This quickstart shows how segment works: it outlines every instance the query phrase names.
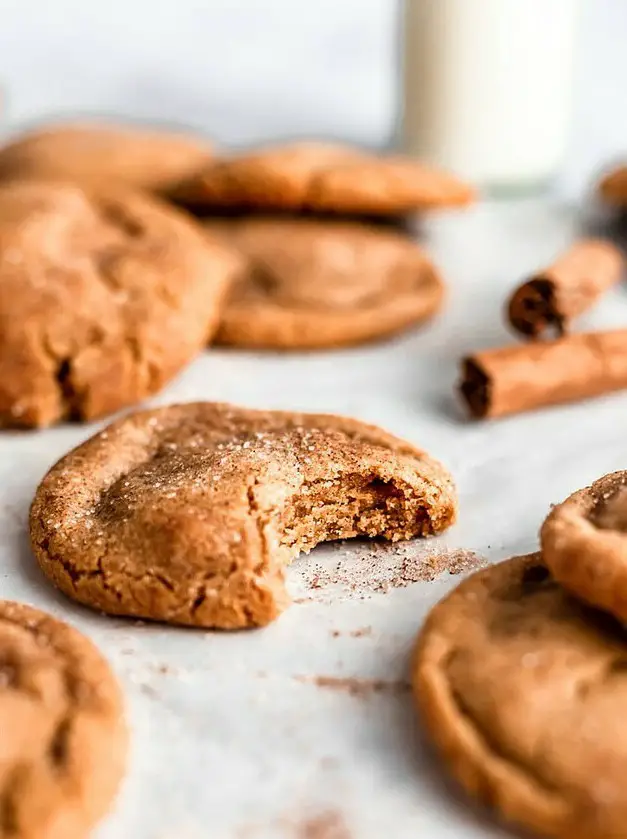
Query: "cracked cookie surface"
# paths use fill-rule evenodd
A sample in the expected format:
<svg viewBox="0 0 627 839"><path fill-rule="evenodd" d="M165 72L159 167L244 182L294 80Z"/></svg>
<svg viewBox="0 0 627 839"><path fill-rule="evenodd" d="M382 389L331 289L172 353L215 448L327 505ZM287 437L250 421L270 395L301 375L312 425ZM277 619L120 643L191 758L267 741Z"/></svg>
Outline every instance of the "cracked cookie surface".
<svg viewBox="0 0 627 839"><path fill-rule="evenodd" d="M207 163L212 156L210 147L196 138L170 131L161 131L137 125L95 124L56 125L28 132L0 149L0 179L57 179L109 186L114 182L124 185L155 191L165 191Z"/></svg>
<svg viewBox="0 0 627 839"><path fill-rule="evenodd" d="M627 470L605 475L588 487L576 492L563 502L555 506L543 524L540 535L544 560L555 578L573 594L588 603L608 611L623 621L627 621Z"/></svg>
<svg viewBox="0 0 627 839"><path fill-rule="evenodd" d="M627 822L627 796L624 780L627 769L627 735L623 722L627 691L627 632L617 621L576 601L553 579L538 554L515 558L475 573L432 609L419 638L413 662L414 697L429 735L435 742L453 774L471 794L495 808L508 820L560 839L620 839Z"/></svg>
<svg viewBox="0 0 627 839"><path fill-rule="evenodd" d="M282 146L275 146L227 158L218 158L173 190L171 198L188 206L200 208L223 207L286 210L308 210L320 212L383 216L444 207L464 206L475 200L472 187L450 174L424 165L410 158L395 156L382 156L354 147L327 143L301 142Z"/></svg>
<svg viewBox="0 0 627 839"><path fill-rule="evenodd" d="M252 217L244 220L208 221L206 226L210 233L221 236L244 257L245 266L229 295L216 338L218 343L257 348L288 349L327 348L363 342L394 334L429 318L439 309L444 295L444 285L435 267L424 250L407 237L398 233L355 222Z"/></svg>
<svg viewBox="0 0 627 839"><path fill-rule="evenodd" d="M456 510L455 492L447 470L423 452L374 426L335 416L256 411L211 403L194 403L138 413L117 422L64 457L40 483L31 510L30 525L33 550L44 573L67 595L102 611L190 625L230 628L263 625L274 619L287 604L283 569L298 553L308 551L321 541L359 536L382 537L393 541L441 532L453 522Z"/></svg>
<svg viewBox="0 0 627 839"><path fill-rule="evenodd" d="M204 347L218 325L219 312L231 281L236 260L222 244L213 241L178 212L149 197L124 191L91 194L74 185L25 181L0 186L0 425L31 427L46 426L65 418L90 420L136 402L159 390Z"/></svg>
<svg viewBox="0 0 627 839"><path fill-rule="evenodd" d="M0 729L2 733L2 759L0 763L0 838L5 839L83 839L109 808L123 774L127 748L127 734L123 718L121 695L112 672L95 647L75 629L31 607L0 600Z"/></svg>

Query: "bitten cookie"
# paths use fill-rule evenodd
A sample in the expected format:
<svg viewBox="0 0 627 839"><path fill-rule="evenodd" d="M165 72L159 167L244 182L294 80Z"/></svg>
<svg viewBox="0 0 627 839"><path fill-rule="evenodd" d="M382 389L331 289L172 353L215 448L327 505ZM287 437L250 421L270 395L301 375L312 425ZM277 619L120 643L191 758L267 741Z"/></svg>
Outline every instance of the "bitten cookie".
<svg viewBox="0 0 627 839"><path fill-rule="evenodd" d="M604 476L588 487L572 494L566 501L554 507L541 528L541 542L544 559L554 577L572 593L586 602L610 612L623 621L627 621L627 470Z"/></svg>
<svg viewBox="0 0 627 839"><path fill-rule="evenodd" d="M26 181L0 186L0 424L25 427L46 426L64 418L90 420L136 402L159 390L205 346L217 327L221 308L238 261L221 243L213 242L190 220L152 198L124 191L90 194L73 185Z"/></svg>
<svg viewBox="0 0 627 839"><path fill-rule="evenodd" d="M112 672L95 647L75 629L31 607L0 600L0 729L2 733L2 758L0 762L0 835L5 839L85 839L94 825L108 810L123 775L127 749L127 733L123 718L121 695Z"/></svg>
<svg viewBox="0 0 627 839"><path fill-rule="evenodd" d="M192 207L221 207L311 211L365 215L392 215L441 207L463 206L473 201L474 195L472 188L452 175L426 166L409 158L394 156L381 156L348 146L303 142L267 148L233 157L216 159L173 191L173 199Z"/></svg>
<svg viewBox="0 0 627 839"><path fill-rule="evenodd" d="M206 143L183 134L128 125L81 124L52 126L27 133L0 149L0 179L55 179L110 186L114 182L155 191L166 191L208 163L212 156L211 147Z"/></svg>
<svg viewBox="0 0 627 839"><path fill-rule="evenodd" d="M494 808L507 820L558 839L617 839L625 835L627 820L627 731L623 722L627 696L627 636L623 627L608 616L579 604L553 580L538 555L512 559L472 575L432 610L419 637L413 668L414 695L425 726L453 774L470 793Z"/></svg>
<svg viewBox="0 0 627 839"><path fill-rule="evenodd" d="M598 191L601 198L607 204L617 208L627 208L627 165L616 168L609 172L602 178L599 184Z"/></svg>
<svg viewBox="0 0 627 839"><path fill-rule="evenodd" d="M259 626L274 620L287 604L283 569L299 552L307 552L320 542L357 536L382 537L393 541L440 532L453 523L457 502L449 473L425 453L379 429L354 420L332 416L246 410L222 404L194 403L138 413L115 423L64 457L40 484L30 512L31 545L43 572L67 595L98 610L180 624L228 628Z"/></svg>
<svg viewBox="0 0 627 839"><path fill-rule="evenodd" d="M354 222L254 217L243 220L207 222L208 231L221 236L244 256L245 268L234 285L223 313L216 340L221 343L245 347L286 349L335 347L369 341L399 332L432 316L442 303L444 287L437 270L423 249L401 234Z"/></svg>

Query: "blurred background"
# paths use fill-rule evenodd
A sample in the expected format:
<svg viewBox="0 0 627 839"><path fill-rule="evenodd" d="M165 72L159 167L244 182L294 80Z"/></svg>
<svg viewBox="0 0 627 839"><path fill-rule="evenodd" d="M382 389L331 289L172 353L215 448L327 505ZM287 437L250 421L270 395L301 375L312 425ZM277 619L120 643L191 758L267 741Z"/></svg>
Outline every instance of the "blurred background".
<svg viewBox="0 0 627 839"><path fill-rule="evenodd" d="M0 29L0 83L4 90L4 127L7 132L45 118L85 113L128 117L177 124L203 130L225 144L242 144L278 137L311 135L330 136L377 146L388 145L395 134L402 97L400 87L401 3L389 0L118 0L91 2L77 0L1 0L2 22ZM566 155L556 187L564 192L579 191L599 166L627 151L627 111L624 94L627 75L627 0L581 0L581 15L575 58L573 112ZM544 25L545 0L503 0L532 7L538 33ZM531 37L527 49L530 66L534 61L534 43Z"/></svg>

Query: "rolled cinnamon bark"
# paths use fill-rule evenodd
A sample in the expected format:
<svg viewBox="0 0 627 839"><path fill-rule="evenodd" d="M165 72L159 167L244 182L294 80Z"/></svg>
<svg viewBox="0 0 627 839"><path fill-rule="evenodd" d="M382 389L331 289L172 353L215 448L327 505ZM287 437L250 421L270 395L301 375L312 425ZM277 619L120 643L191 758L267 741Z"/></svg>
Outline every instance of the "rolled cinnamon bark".
<svg viewBox="0 0 627 839"><path fill-rule="evenodd" d="M550 405L576 401L627 388L627 329L604 332L577 334L550 341L504 347L477 353L463 359L460 392L471 414L478 418L498 417Z"/></svg>
<svg viewBox="0 0 627 839"><path fill-rule="evenodd" d="M508 305L508 318L514 329L526 336L535 338L549 328L554 327L559 335L564 334L570 321L592 306L599 297L620 279L624 262L621 252L612 244L603 240L587 239L576 242L553 264L524 283L513 293Z"/></svg>
<svg viewBox="0 0 627 839"><path fill-rule="evenodd" d="M598 189L599 194L602 200L609 205L616 208L623 209L627 207L627 165L623 165L607 173L601 180Z"/></svg>

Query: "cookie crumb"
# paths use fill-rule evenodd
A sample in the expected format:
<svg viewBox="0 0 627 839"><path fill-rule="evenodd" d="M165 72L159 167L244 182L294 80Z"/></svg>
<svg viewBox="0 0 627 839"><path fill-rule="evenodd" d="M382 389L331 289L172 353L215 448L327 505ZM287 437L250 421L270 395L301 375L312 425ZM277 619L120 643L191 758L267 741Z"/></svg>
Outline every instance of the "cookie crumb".
<svg viewBox="0 0 627 839"><path fill-rule="evenodd" d="M331 811L306 820L297 826L295 836L299 839L351 839L351 835L344 819L340 813Z"/></svg>
<svg viewBox="0 0 627 839"><path fill-rule="evenodd" d="M297 676L293 677L299 682L312 684L318 687L347 693L351 696L359 698L367 698L374 694L395 694L407 692L411 687L408 681L400 680L369 679L354 677L338 677L318 675L316 676Z"/></svg>
<svg viewBox="0 0 627 839"><path fill-rule="evenodd" d="M334 638L341 637L342 635L346 635L353 638L359 638L368 636L372 635L372 627L366 626L353 630L345 632L338 630L332 630L330 635Z"/></svg>
<svg viewBox="0 0 627 839"><path fill-rule="evenodd" d="M454 575L465 574L487 565L487 560L472 550L461 548L437 551L425 549L424 543L411 541L403 544L390 545L377 543L364 547L363 553L347 553L343 561L324 564L320 562L307 564L306 560L295 565L300 577L298 583L310 596L295 598L294 603L305 603L314 600L329 600L332 595L358 599L364 599L398 588L404 588L419 582L431 582L445 574ZM338 543L337 550L346 550L345 543Z"/></svg>
<svg viewBox="0 0 627 839"><path fill-rule="evenodd" d="M141 693L153 699L160 699L159 694L155 688L151 685L146 683L142 683L139 687Z"/></svg>

